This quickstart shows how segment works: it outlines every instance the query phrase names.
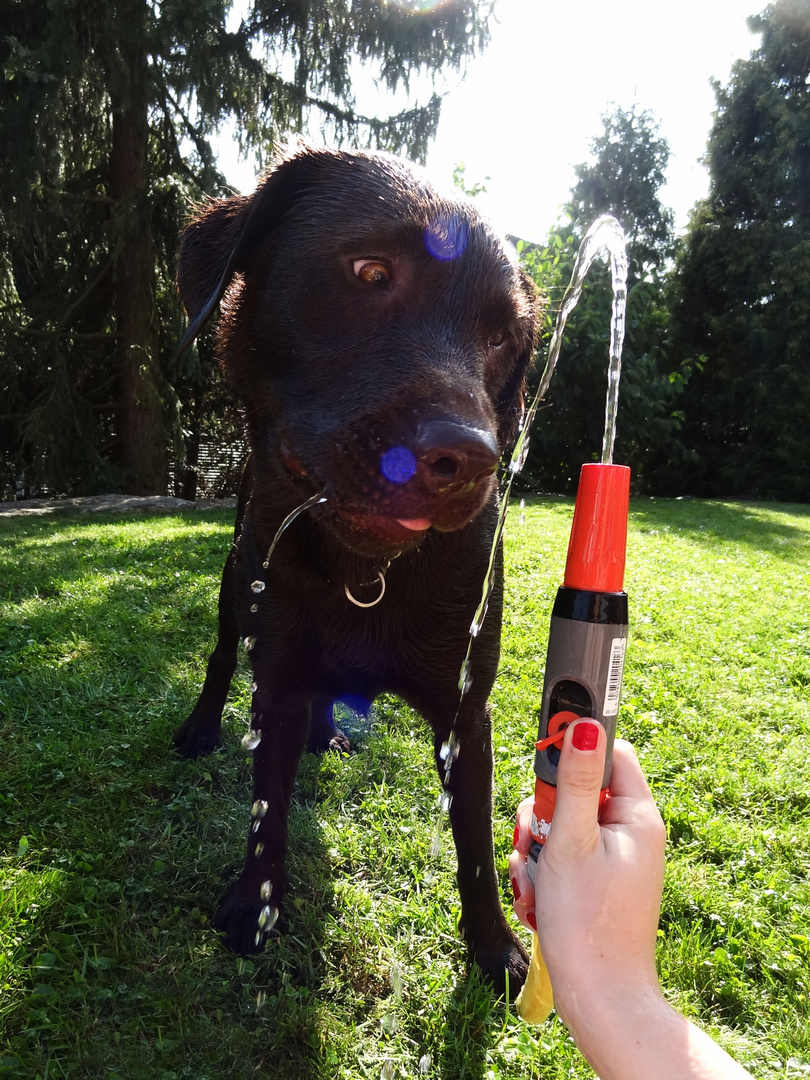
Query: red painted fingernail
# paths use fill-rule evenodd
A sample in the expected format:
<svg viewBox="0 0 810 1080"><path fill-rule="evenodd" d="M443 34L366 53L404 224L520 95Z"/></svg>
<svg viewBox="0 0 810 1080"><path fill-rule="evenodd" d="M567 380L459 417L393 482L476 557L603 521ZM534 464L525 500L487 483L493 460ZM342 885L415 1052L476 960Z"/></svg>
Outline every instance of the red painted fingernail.
<svg viewBox="0 0 810 1080"><path fill-rule="evenodd" d="M519 900L521 893L516 879L513 877L511 880L512 889L515 900Z"/></svg>
<svg viewBox="0 0 810 1080"><path fill-rule="evenodd" d="M537 924L535 914L530 911L526 913L526 918L532 928L536 932L537 930Z"/></svg>
<svg viewBox="0 0 810 1080"><path fill-rule="evenodd" d="M519 828L516 824L513 835L513 848L516 848L519 837Z"/></svg>
<svg viewBox="0 0 810 1080"><path fill-rule="evenodd" d="M580 751L591 751L597 748L599 736L599 725L594 722L587 721L578 723L575 728L572 739L573 746Z"/></svg>

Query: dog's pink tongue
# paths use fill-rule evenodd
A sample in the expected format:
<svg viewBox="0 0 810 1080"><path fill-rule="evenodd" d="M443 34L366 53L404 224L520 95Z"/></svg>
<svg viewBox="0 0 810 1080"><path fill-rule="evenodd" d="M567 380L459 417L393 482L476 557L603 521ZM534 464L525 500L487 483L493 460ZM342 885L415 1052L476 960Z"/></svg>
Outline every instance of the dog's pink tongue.
<svg viewBox="0 0 810 1080"><path fill-rule="evenodd" d="M399 524L408 529L414 531L423 531L427 529L431 526L431 522L427 519L397 519L398 523Z"/></svg>

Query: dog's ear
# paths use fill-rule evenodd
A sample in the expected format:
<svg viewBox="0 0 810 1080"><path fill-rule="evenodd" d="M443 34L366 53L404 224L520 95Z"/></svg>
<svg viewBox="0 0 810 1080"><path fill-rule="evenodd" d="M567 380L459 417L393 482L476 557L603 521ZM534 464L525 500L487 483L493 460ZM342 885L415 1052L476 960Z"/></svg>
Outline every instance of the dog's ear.
<svg viewBox="0 0 810 1080"><path fill-rule="evenodd" d="M257 248L278 226L289 208L311 185L313 171L336 156L330 152L306 148L283 160L263 178L253 195L212 201L190 224L184 233L178 258L177 275L178 288L191 321L177 349L181 355L191 344L219 304L235 274L243 272Z"/></svg>
<svg viewBox="0 0 810 1080"><path fill-rule="evenodd" d="M212 201L191 223L184 233L177 262L177 281L182 301L191 319L178 348L178 354L182 354L192 343L217 306L232 278L239 252L240 241L244 232L255 197L236 196L228 199Z"/></svg>

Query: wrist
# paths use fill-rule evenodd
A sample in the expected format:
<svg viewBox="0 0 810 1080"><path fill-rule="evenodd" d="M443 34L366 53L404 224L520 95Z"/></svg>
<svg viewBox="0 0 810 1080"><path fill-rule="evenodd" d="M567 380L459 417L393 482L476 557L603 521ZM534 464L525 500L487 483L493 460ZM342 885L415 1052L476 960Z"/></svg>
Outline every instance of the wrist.
<svg viewBox="0 0 810 1080"><path fill-rule="evenodd" d="M674 1009L665 999L656 980L624 988L617 986L606 988L599 1001L595 994L567 1002L560 1013L582 1053L601 1080L647 1080L651 1077L666 1077L671 1080L752 1080L750 1074L729 1056L706 1034Z"/></svg>
<svg viewBox="0 0 810 1080"><path fill-rule="evenodd" d="M663 996L657 978L653 981L640 981L628 987L609 983L580 992L572 991L554 1004L583 1055L603 1080L635 1080L655 1075L655 1070L650 1072L650 1056L668 1035L673 1023L686 1022L672 1009Z"/></svg>

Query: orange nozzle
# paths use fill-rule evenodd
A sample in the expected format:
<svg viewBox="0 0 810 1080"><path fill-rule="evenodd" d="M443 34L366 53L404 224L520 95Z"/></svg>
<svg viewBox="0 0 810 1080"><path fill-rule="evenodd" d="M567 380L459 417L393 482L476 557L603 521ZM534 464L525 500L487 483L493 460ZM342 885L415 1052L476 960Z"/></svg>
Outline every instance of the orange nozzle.
<svg viewBox="0 0 810 1080"><path fill-rule="evenodd" d="M621 592L623 588L625 562L630 473L628 466L591 463L581 467L564 580L565 587L598 592Z"/></svg>
<svg viewBox="0 0 810 1080"><path fill-rule="evenodd" d="M530 832L532 839L543 845L550 829L553 814L556 803L557 791L556 787L537 778L535 788L535 794Z"/></svg>
<svg viewBox="0 0 810 1080"><path fill-rule="evenodd" d="M530 834L532 839L544 846L550 830L557 799L557 788L537 778L535 788L535 795L533 809L533 815L530 826ZM600 815L604 805L611 797L610 788L601 788L598 804L597 814Z"/></svg>

